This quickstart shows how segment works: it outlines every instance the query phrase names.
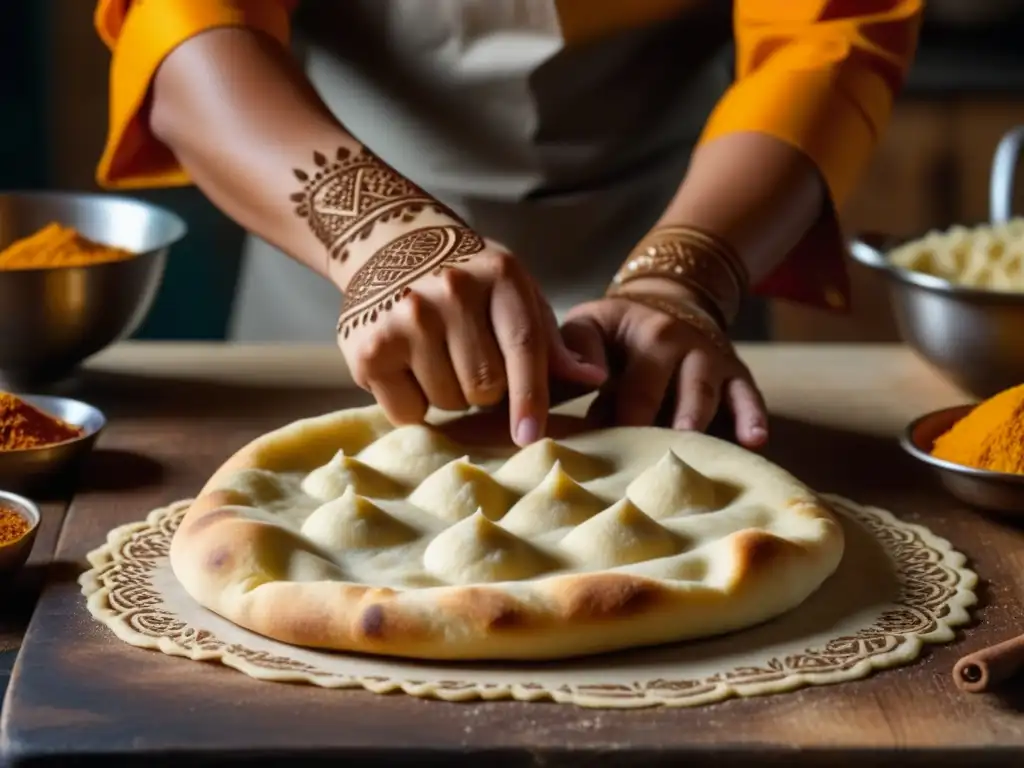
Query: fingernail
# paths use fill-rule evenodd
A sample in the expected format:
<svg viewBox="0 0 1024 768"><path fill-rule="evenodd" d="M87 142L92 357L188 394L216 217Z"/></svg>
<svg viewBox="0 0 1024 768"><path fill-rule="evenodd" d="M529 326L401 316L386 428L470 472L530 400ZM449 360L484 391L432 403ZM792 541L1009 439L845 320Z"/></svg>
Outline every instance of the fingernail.
<svg viewBox="0 0 1024 768"><path fill-rule="evenodd" d="M539 436L539 426L537 420L531 417L527 417L519 421L516 432L516 441L521 447L535 442Z"/></svg>
<svg viewBox="0 0 1024 768"><path fill-rule="evenodd" d="M767 437L767 431L764 427L758 426L754 426L749 429L749 434L752 439L758 441L764 441Z"/></svg>
<svg viewBox="0 0 1024 768"><path fill-rule="evenodd" d="M675 424L675 429L681 431L692 431L695 427L695 423L693 419L689 417L684 417L677 420Z"/></svg>

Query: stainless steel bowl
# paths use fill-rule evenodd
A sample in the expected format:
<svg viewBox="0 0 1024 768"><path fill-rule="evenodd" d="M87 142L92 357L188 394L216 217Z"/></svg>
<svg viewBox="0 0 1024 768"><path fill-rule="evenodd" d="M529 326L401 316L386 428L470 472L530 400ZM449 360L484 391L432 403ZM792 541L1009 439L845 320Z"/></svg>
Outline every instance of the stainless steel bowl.
<svg viewBox="0 0 1024 768"><path fill-rule="evenodd" d="M0 578L4 578L12 575L23 567L31 552L41 520L41 515L38 507L26 498L4 491L0 491L0 505L12 508L26 519L30 526L27 533L15 541L5 544L0 544Z"/></svg>
<svg viewBox="0 0 1024 768"><path fill-rule="evenodd" d="M97 242L127 249L139 255L131 260L69 268L0 271L0 378L9 389L23 389L52 382L69 374L85 359L135 332L151 308L163 277L169 248L186 234L186 225L176 214L146 202L99 194L58 192L54 193L0 193L0 249L54 222L76 228L81 234Z"/></svg>
<svg viewBox="0 0 1024 768"><path fill-rule="evenodd" d="M850 251L856 261L885 275L897 327L904 342L940 372L945 378L970 395L983 399L1024 381L1024 294L989 291L958 286L937 277L896 267L888 260L888 253L902 241L877 234L864 234L850 242ZM1024 138L1024 127L1009 132L1001 141L993 161L990 196L991 217L994 222L1004 222L1012 216L1013 179Z"/></svg>
<svg viewBox="0 0 1024 768"><path fill-rule="evenodd" d="M1024 516L1024 475L989 471L964 466L933 457L930 453L936 439L972 410L973 405L963 405L943 409L923 415L909 424L901 438L900 444L908 454L930 467L945 487L954 497L971 506L1003 514Z"/></svg>
<svg viewBox="0 0 1024 768"><path fill-rule="evenodd" d="M894 315L902 340L948 380L969 395L984 399L1024 381L1024 295L977 290L956 286L936 277L895 267L888 260L886 254L897 242L877 236L865 235L851 243L851 252L856 260L885 274Z"/></svg>
<svg viewBox="0 0 1024 768"><path fill-rule="evenodd" d="M36 491L50 485L58 485L71 476L78 468L91 451L106 422L105 416L97 408L79 401L65 398L39 395L18 395L21 399L41 410L68 423L83 428L83 436L56 445L12 451L0 451L0 487L23 492Z"/></svg>

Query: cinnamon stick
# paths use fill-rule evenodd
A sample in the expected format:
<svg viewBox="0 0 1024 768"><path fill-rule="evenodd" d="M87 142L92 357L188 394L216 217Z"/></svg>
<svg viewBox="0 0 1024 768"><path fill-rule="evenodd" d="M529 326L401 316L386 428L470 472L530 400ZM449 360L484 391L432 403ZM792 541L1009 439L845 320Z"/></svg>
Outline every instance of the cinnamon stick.
<svg viewBox="0 0 1024 768"><path fill-rule="evenodd" d="M955 664L953 671L954 682L962 690L969 693L980 693L988 691L996 687L1019 672L1024 671L1024 634L965 656Z"/></svg>

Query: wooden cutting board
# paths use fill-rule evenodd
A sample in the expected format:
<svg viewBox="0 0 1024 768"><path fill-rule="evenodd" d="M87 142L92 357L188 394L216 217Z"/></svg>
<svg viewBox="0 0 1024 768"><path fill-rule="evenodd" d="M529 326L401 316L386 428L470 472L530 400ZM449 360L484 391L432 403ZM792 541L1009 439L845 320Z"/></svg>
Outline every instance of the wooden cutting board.
<svg viewBox="0 0 1024 768"><path fill-rule="evenodd" d="M775 420L771 456L818 488L891 508L908 520L925 523L969 555L981 577L996 586L984 591L979 624L952 646L928 650L919 663L858 682L689 710L593 711L552 704L498 703L447 704L411 698L257 682L230 669L172 658L125 645L87 614L75 577L86 552L98 545L113 526L142 518L150 509L193 494L225 457L254 436L298 417L366 401L332 387L288 388L177 382L173 379L108 378L86 384L82 393L113 416L94 461L96 472L74 500L56 553L59 564L38 606L13 673L2 722L3 748L12 765L113 765L135 761L148 766L205 761L265 764L304 757L358 764L572 765L837 764L1005 765L1024 766L1024 719L1014 708L1024 704L1024 689L1006 700L960 694L951 683L950 668L961 654L1024 629L1024 605L1019 587L1009 588L1024 570L1024 534L956 507L888 440L819 427L791 417Z"/></svg>

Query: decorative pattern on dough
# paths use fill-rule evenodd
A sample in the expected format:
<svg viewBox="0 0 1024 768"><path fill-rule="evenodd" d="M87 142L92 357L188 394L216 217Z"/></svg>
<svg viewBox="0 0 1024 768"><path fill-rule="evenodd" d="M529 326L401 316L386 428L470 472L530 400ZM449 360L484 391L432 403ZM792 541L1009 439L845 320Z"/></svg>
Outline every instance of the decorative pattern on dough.
<svg viewBox="0 0 1024 768"><path fill-rule="evenodd" d="M357 457L360 461L402 483L413 485L432 472L465 455L461 449L435 430L422 425L408 425L393 430L366 447Z"/></svg>
<svg viewBox="0 0 1024 768"><path fill-rule="evenodd" d="M305 477L301 484L302 491L312 497L324 501L329 501L339 498L350 488L360 495L382 498L393 498L402 495L403 489L401 485L379 471L356 459L345 455L344 451L338 451L329 463L315 470Z"/></svg>
<svg viewBox="0 0 1024 768"><path fill-rule="evenodd" d="M121 640L134 646L206 663L214 660L259 680L309 684L336 689L362 689L381 694L405 693L413 696L457 702L502 700L547 701L597 708L690 707L718 702L729 698L783 693L811 685L837 684L913 662L924 644L953 641L955 628L970 621L968 610L975 602L976 575L965 566L965 558L925 528L903 522L886 511L827 496L851 530L860 532L853 541L867 540L869 549L855 551L848 569L860 591L841 588L822 595L822 600L837 609L838 620L819 635L809 636L796 615L772 623L768 642L759 643L756 629L745 652L737 655L735 637L673 648L622 653L561 665L472 666L424 665L357 655L310 652L257 636L200 608L184 591L171 572L168 558L172 539L189 508L188 501L152 511L145 521L126 524L109 532L106 542L88 555L90 567L79 579L91 615ZM878 573L888 574L880 585L861 578L860 570L873 554L882 558Z"/></svg>
<svg viewBox="0 0 1024 768"><path fill-rule="evenodd" d="M585 482L601 475L607 471L606 463L595 457L585 455L550 438L545 438L526 447L505 462L495 473L495 479L524 493L538 486L557 462L571 478L579 482Z"/></svg>
<svg viewBox="0 0 1024 768"><path fill-rule="evenodd" d="M711 510L716 505L716 488L712 481L688 465L670 449L657 464L641 473L626 489L626 496L648 515L657 519L677 514Z"/></svg>
<svg viewBox="0 0 1024 768"><path fill-rule="evenodd" d="M629 499L624 499L576 527L562 539L559 546L573 555L578 562L596 570L616 567L642 561L656 560L677 553L681 548L679 540L668 530L642 512Z"/></svg>
<svg viewBox="0 0 1024 768"><path fill-rule="evenodd" d="M388 547L406 543L416 538L418 534L415 529L389 515L367 498L357 495L354 487L350 487L338 498L327 502L313 511L302 525L301 532L313 542L325 548L343 550Z"/></svg>
<svg viewBox="0 0 1024 768"><path fill-rule="evenodd" d="M431 541L424 552L423 561L428 572L451 584L487 583L528 579L558 567L556 561L524 540L518 538L490 520L481 510L448 528Z"/></svg>
<svg viewBox="0 0 1024 768"><path fill-rule="evenodd" d="M548 473L538 486L524 495L501 519L501 526L520 536L536 536L569 526L575 526L601 511L605 505L599 497L587 490L562 469L561 463L556 461Z"/></svg>
<svg viewBox="0 0 1024 768"><path fill-rule="evenodd" d="M435 426L392 426L378 419L374 407L303 420L261 437L230 459L204 488L172 546L171 563L184 588L202 604L246 628L292 644L425 659L525 659L558 658L719 634L770 619L799 605L837 568L843 553L843 531L811 490L766 459L708 435L653 428L588 431L540 441L525 448L487 441L485 432L472 434L473 444L459 444ZM318 581L316 573L338 574Z"/></svg>
<svg viewBox="0 0 1024 768"><path fill-rule="evenodd" d="M514 501L514 496L483 469L470 463L468 455L442 466L424 480L408 498L411 504L432 514L445 521L454 523L480 511L491 520L501 519Z"/></svg>

